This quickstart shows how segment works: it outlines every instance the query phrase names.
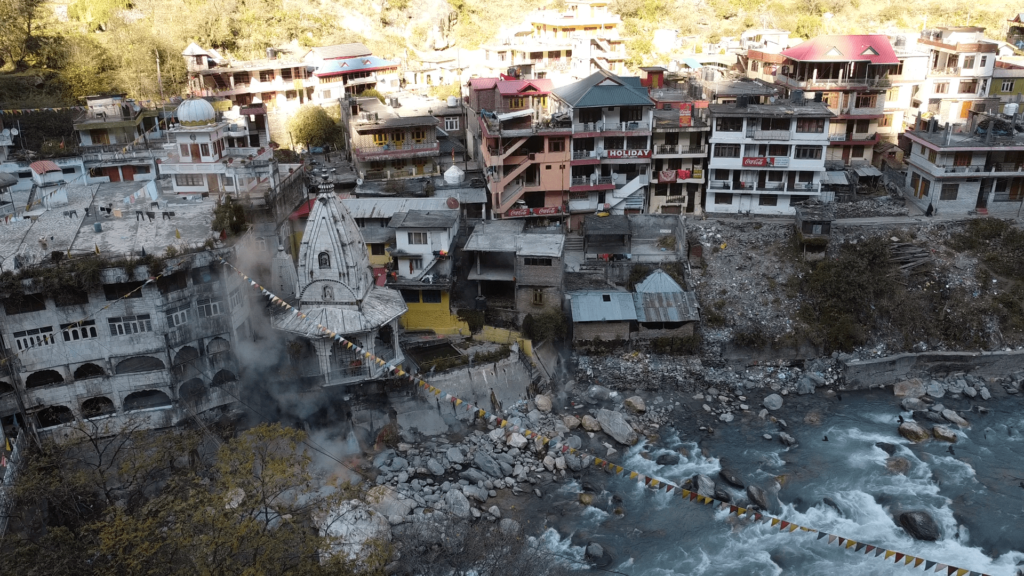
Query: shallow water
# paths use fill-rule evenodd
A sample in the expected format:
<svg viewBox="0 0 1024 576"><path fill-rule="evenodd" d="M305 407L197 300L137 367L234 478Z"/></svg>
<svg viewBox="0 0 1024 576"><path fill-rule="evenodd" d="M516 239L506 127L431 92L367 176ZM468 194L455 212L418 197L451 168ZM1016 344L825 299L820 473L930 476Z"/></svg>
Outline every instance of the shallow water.
<svg viewBox="0 0 1024 576"><path fill-rule="evenodd" d="M700 472L726 487L717 474L724 462L747 482L769 489L778 477L784 477L779 518L860 542L992 575L1015 576L1017 563L1024 563L1024 489L1018 484L1024 477L1024 402L1013 396L987 402L990 414L969 413L970 428L961 431L952 455L946 442L930 441L916 446L897 435L897 416L901 414L890 392L847 394L843 402L830 402L821 425L803 424L801 398L787 398L788 430L801 444L791 449L762 437L763 433L777 434L779 426L753 417L742 418L705 438L683 438L669 430L657 445L646 447L650 459L641 456L641 445L610 458L618 464L676 485ZM581 558L586 540L601 543L614 559L609 568L629 575L724 575L828 574L832 575L909 574L916 569L832 545L808 532L784 532L681 499L677 493L656 492L624 477L608 477L594 503L601 510L584 512L573 517L573 533L548 531L539 538L542 544L564 555ZM942 530L939 542L914 541L892 518L911 509L929 511ZM911 462L907 475L889 473L885 465L888 455L874 443L887 442L897 445L896 455ZM665 453L676 452L687 450L677 465L659 466L652 460ZM555 498L574 499L581 486L574 482L562 486ZM942 400L947 407L969 411L968 401ZM734 500L746 500L744 491L727 487ZM610 512L616 505L626 509L622 518ZM823 503L825 496L834 501L839 510ZM696 441L713 456L705 459ZM612 503L612 494L622 497L621 503Z"/></svg>

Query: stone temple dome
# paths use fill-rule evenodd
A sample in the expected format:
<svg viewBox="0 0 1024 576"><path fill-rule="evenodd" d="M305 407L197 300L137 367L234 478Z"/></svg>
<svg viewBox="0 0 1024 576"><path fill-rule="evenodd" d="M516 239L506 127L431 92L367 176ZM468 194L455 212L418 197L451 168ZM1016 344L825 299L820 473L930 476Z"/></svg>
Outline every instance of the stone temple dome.
<svg viewBox="0 0 1024 576"><path fill-rule="evenodd" d="M192 97L187 99L178 106L176 113L179 121L182 126L201 126L216 123L216 112L212 105L204 99Z"/></svg>

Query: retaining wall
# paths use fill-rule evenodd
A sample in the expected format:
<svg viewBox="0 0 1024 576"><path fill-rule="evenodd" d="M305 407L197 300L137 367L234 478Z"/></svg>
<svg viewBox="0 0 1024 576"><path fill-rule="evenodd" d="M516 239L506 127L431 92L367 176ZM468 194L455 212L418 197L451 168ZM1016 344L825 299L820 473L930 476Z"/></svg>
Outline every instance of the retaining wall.
<svg viewBox="0 0 1024 576"><path fill-rule="evenodd" d="M957 372L969 373L979 377L1002 376L1021 369L1024 365L1024 351L1010 351L1008 352L940 352L906 353L877 359L841 361L848 389L863 389L890 386L919 372L938 374Z"/></svg>

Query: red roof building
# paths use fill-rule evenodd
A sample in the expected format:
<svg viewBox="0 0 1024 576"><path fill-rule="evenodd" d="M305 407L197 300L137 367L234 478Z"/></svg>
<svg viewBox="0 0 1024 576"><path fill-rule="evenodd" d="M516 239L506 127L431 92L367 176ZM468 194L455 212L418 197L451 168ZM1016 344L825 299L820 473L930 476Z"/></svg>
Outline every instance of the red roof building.
<svg viewBox="0 0 1024 576"><path fill-rule="evenodd" d="M50 172L62 172L61 168L55 163L49 160L40 160L30 164L30 169L36 173L41 175Z"/></svg>

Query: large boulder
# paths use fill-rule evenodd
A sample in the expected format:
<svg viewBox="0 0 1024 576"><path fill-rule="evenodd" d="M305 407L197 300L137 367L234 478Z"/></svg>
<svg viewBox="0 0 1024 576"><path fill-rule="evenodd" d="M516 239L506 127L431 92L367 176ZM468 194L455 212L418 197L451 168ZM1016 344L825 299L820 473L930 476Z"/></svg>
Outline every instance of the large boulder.
<svg viewBox="0 0 1024 576"><path fill-rule="evenodd" d="M642 413L646 411L646 406L644 401L641 397L637 396L632 397L628 398L624 401L624 407L628 410L633 413Z"/></svg>
<svg viewBox="0 0 1024 576"><path fill-rule="evenodd" d="M920 411L928 409L928 405L918 398L906 397L901 402L901 406L904 411Z"/></svg>
<svg viewBox="0 0 1024 576"><path fill-rule="evenodd" d="M744 484L742 480L735 472L728 468L724 467L719 471L719 476L728 483L734 486L739 488L743 488Z"/></svg>
<svg viewBox="0 0 1024 576"><path fill-rule="evenodd" d="M340 555L349 560L359 563L365 562L370 553L375 549L375 544L381 542L390 542L392 537L391 526L386 516L377 512L365 503L358 500L348 500L342 502L319 519L318 526L322 535L331 537L334 543L326 553L330 555Z"/></svg>
<svg viewBox="0 0 1024 576"><path fill-rule="evenodd" d="M592 432L601 431L601 426L597 419L589 415L584 415L582 419L581 424L584 430Z"/></svg>
<svg viewBox="0 0 1024 576"><path fill-rule="evenodd" d="M969 423L961 417L954 411L950 409L945 409L940 413L945 419L954 424L963 428L969 427Z"/></svg>
<svg viewBox="0 0 1024 576"><path fill-rule="evenodd" d="M488 476L484 473L474 468L469 468L458 473L460 477L474 484L488 480Z"/></svg>
<svg viewBox="0 0 1024 576"><path fill-rule="evenodd" d="M902 398L920 398L926 394L926 388L923 382L919 379L914 378L896 383L893 388L894 396Z"/></svg>
<svg viewBox="0 0 1024 576"><path fill-rule="evenodd" d="M475 486L469 485L471 486L463 486L462 491L467 498L472 498L482 503L486 502L488 497L488 490Z"/></svg>
<svg viewBox="0 0 1024 576"><path fill-rule="evenodd" d="M921 442L927 440L931 435L928 431L916 423L914 422L903 422L898 429L901 436L913 442Z"/></svg>
<svg viewBox="0 0 1024 576"><path fill-rule="evenodd" d="M814 380L806 376L799 379L796 387L798 394L802 395L811 394L815 392L816 384Z"/></svg>
<svg viewBox="0 0 1024 576"><path fill-rule="evenodd" d="M521 434L517 432L513 432L512 434L508 436L507 441L508 446L513 447L511 448L521 449L525 447L527 443L527 439Z"/></svg>
<svg viewBox="0 0 1024 576"><path fill-rule="evenodd" d="M400 497L398 493L384 486L376 486L367 491L365 500L373 509L384 517L389 518L393 516L408 516L416 506L415 500Z"/></svg>
<svg viewBox="0 0 1024 576"><path fill-rule="evenodd" d="M617 412L602 409L597 413L597 418L602 430L613 438L619 443L630 446L635 445L639 439L637 434L628 423L623 415Z"/></svg>
<svg viewBox="0 0 1024 576"><path fill-rule="evenodd" d="M501 468L492 456L483 450L477 450L474 456L474 464L485 473L492 477L498 478L504 476Z"/></svg>
<svg viewBox="0 0 1024 576"><path fill-rule="evenodd" d="M926 388L926 394L931 397L936 399L941 398L945 395L945 388L939 382L933 381L928 384Z"/></svg>
<svg viewBox="0 0 1024 576"><path fill-rule="evenodd" d="M899 524L915 539L927 541L935 541L939 539L941 535L940 528L933 518L927 512L921 511L902 512L899 517Z"/></svg>
<svg viewBox="0 0 1024 576"><path fill-rule="evenodd" d="M895 444L890 443L886 442L876 442L875 446L881 449L891 456L895 454L898 448Z"/></svg>
<svg viewBox="0 0 1024 576"><path fill-rule="evenodd" d="M941 440L953 443L957 442L958 438L957 434L953 430L948 427L940 425L935 425L932 431L935 438Z"/></svg>
<svg viewBox="0 0 1024 576"><path fill-rule="evenodd" d="M677 453L667 453L658 456L655 460L656 464L664 466L669 465L677 465L680 460L680 455Z"/></svg>
<svg viewBox="0 0 1024 576"><path fill-rule="evenodd" d="M463 464L465 461L465 457L460 448L456 447L451 447L446 451L446 456L448 460L451 464Z"/></svg>
<svg viewBox="0 0 1024 576"><path fill-rule="evenodd" d="M776 499L774 496L756 485L751 484L746 487L747 496L752 503L756 505L762 510L770 512L773 510Z"/></svg>
<svg viewBox="0 0 1024 576"><path fill-rule="evenodd" d="M696 477L697 490L698 494L707 497L715 497L715 482L709 477L699 473Z"/></svg>
<svg viewBox="0 0 1024 576"><path fill-rule="evenodd" d="M579 427L581 423L580 419L574 416L570 415L563 416L563 423L569 430L573 430Z"/></svg>
<svg viewBox="0 0 1024 576"><path fill-rule="evenodd" d="M453 489L445 494L444 499L445 508L454 516L458 518L469 518L471 514L471 507L470 503L465 495L461 490Z"/></svg>
<svg viewBox="0 0 1024 576"><path fill-rule="evenodd" d="M434 458L429 458L426 464L427 468L432 475L439 476L445 474L445 468Z"/></svg>
<svg viewBox="0 0 1024 576"><path fill-rule="evenodd" d="M770 410L778 410L782 408L783 404L783 400L781 396L773 393L769 395L764 399L763 403L764 407Z"/></svg>
<svg viewBox="0 0 1024 576"><path fill-rule="evenodd" d="M552 408L552 402L550 398L543 394L539 394L534 397L534 403L536 407L540 412L547 413L551 412Z"/></svg>

